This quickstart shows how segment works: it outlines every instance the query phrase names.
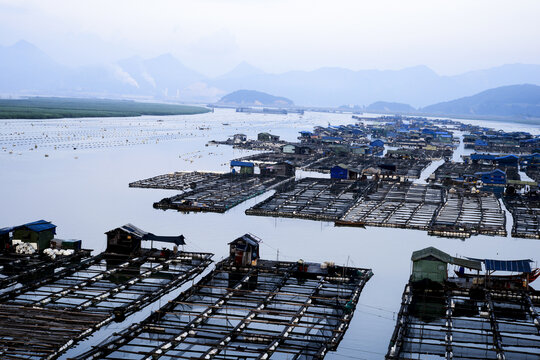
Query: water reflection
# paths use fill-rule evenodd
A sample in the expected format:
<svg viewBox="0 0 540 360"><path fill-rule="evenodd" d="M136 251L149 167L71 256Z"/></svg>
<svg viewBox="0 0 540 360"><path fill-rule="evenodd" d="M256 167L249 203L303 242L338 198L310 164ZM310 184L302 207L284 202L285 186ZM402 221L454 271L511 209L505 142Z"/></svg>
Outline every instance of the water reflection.
<svg viewBox="0 0 540 360"><path fill-rule="evenodd" d="M231 110L216 109L215 113L192 116L144 117L135 119L75 120L35 121L10 120L5 122L0 131L0 137L8 136L6 132L35 130L35 134L57 130L60 123L66 122L83 133L88 129L98 129L105 125L120 128L128 121L127 131L134 134L139 126L152 129L157 119L164 119L162 126L182 132L179 138L143 144L57 150L41 148L20 151L21 155L0 151L1 227L43 218L54 221L58 226L58 237L83 239L83 246L101 252L105 247L105 231L129 222L160 233L185 234L187 243L186 250L215 252L217 260L228 255L227 243L248 231L262 238L261 258L323 262L328 261L373 269L374 275L363 291L349 330L343 340L337 354L328 354L329 360L350 357L381 360L386 352L400 305L401 295L410 273L410 256L414 250L434 246L450 254L482 258L533 258L540 253L540 241L498 237L476 236L466 240L430 237L423 231L382 228L360 228L334 227L332 223L303 220L246 216L243 211L270 195L266 194L249 200L225 213L186 214L152 209L152 204L159 199L174 195L177 191L128 188L128 182L175 171L196 170L228 171L228 160L250 154L227 146L204 146L211 139L224 139L235 133L244 133L253 139L258 132L270 131L289 141L296 140L298 130L311 130L313 125L346 124L353 122L349 114L334 114L314 113L282 115L238 114ZM196 130L202 124L210 130Z"/></svg>

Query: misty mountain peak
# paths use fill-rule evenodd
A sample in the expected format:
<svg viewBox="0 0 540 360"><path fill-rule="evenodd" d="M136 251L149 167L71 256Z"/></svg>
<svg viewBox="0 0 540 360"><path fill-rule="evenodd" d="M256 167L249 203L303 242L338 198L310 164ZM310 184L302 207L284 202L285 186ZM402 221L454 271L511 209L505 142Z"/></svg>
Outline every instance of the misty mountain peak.
<svg viewBox="0 0 540 360"><path fill-rule="evenodd" d="M230 71L219 77L219 79L223 79L240 78L244 77L262 75L266 73L264 71L250 64L245 61L242 61Z"/></svg>

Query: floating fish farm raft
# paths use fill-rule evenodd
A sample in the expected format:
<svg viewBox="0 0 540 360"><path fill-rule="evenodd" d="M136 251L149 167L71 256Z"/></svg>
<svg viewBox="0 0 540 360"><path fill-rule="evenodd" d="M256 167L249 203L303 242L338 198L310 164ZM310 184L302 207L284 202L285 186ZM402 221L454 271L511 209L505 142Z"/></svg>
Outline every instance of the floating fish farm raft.
<svg viewBox="0 0 540 360"><path fill-rule="evenodd" d="M512 195L514 196L507 196L503 197L506 208L512 213L513 218L512 237L525 238L540 239L540 198L536 196Z"/></svg>
<svg viewBox="0 0 540 360"><path fill-rule="evenodd" d="M474 194L457 192L455 193L450 192L444 204L437 214L428 233L431 235L450 237L469 237L475 234L507 236L505 212L501 208L500 203L494 195L490 193L478 193Z"/></svg>
<svg viewBox="0 0 540 360"><path fill-rule="evenodd" d="M75 359L120 359L134 356L141 359L265 359L274 358L321 359L330 351L336 350L349 325L363 288L372 275L372 270L313 263L273 261L257 259L258 243L251 235L245 235L231 243L231 256L216 265L215 269L186 291L144 320L118 333L86 353L79 355Z"/></svg>
<svg viewBox="0 0 540 360"><path fill-rule="evenodd" d="M112 321L121 321L127 316L141 309L167 293L179 287L199 274L211 263L212 254L202 253L143 250L136 256L103 253L62 269L42 279L0 294L0 358L5 359L50 359L58 357L61 353L74 344Z"/></svg>
<svg viewBox="0 0 540 360"><path fill-rule="evenodd" d="M540 293L528 285L540 276L540 269L531 269L531 259L513 260L475 259L454 257L436 248L430 247L412 253L412 274L402 296L402 301L394 331L389 344L386 359L488 359L501 360L508 359L527 360L540 358ZM456 277L448 277L448 265L456 266L460 270L455 270ZM505 276L494 273L498 271L506 272Z"/></svg>
<svg viewBox="0 0 540 360"><path fill-rule="evenodd" d="M185 191L194 188L198 185L205 182L217 180L224 174L212 172L202 172L196 171L194 172L173 172L175 173L161 175L133 182L129 184L129 187L161 189L169 189Z"/></svg>
<svg viewBox="0 0 540 360"><path fill-rule="evenodd" d="M453 153L452 149L432 149L432 150L416 148L408 149L410 148L401 148L394 150L388 150L385 156L386 158L407 159L407 158L414 159L420 159L431 160L431 161L444 159L452 157Z"/></svg>
<svg viewBox="0 0 540 360"><path fill-rule="evenodd" d="M162 199L160 202L154 203L154 208L161 209L174 209L179 211L210 212L215 212L222 213L239 204L251 198L262 194L269 190L283 186L295 179L293 178L268 176L252 175L224 174L217 178L213 178L198 184L191 190L169 198Z"/></svg>
<svg viewBox="0 0 540 360"><path fill-rule="evenodd" d="M418 159L391 159L374 157L354 156L341 157L339 156L329 156L307 167L307 170L322 172L329 172L335 165L345 166L346 168L355 170L355 172L360 173L369 168L392 169L392 175L399 176L411 179L419 179L421 172L432 162L428 160Z"/></svg>
<svg viewBox="0 0 540 360"><path fill-rule="evenodd" d="M378 184L376 191L361 199L348 210L336 223L336 225L349 226L375 226L426 230L430 229L434 216L444 202L445 190L439 187L406 183L393 183L387 182Z"/></svg>
<svg viewBox="0 0 540 360"><path fill-rule="evenodd" d="M483 172L490 172L496 169L501 169L505 171L506 177L510 180L521 180L517 168L512 166L506 167L474 163L462 163L447 161L440 165L430 177L430 180L441 183L447 179L455 180L460 179L465 179L468 177L474 177L475 174Z"/></svg>
<svg viewBox="0 0 540 360"><path fill-rule="evenodd" d="M0 294L6 291L13 286L27 283L62 270L70 267L90 257L91 251L82 249L70 255L55 258L54 260L37 254L31 255L26 255L11 253L4 253L0 254L0 265L3 269L0 273Z"/></svg>
<svg viewBox="0 0 540 360"><path fill-rule="evenodd" d="M416 290L409 284L405 288L395 330L391 339L386 359L479 359L490 359L499 360L506 359L531 360L540 358L540 295L536 292L527 291L478 289L458 287L435 290Z"/></svg>
<svg viewBox="0 0 540 360"><path fill-rule="evenodd" d="M295 182L293 188L282 192L278 192L269 198L251 208L245 211L247 215L252 215L282 217L290 217L326 221L334 221L340 218L355 202L362 194L366 192L373 183L366 181L331 179L305 178Z"/></svg>

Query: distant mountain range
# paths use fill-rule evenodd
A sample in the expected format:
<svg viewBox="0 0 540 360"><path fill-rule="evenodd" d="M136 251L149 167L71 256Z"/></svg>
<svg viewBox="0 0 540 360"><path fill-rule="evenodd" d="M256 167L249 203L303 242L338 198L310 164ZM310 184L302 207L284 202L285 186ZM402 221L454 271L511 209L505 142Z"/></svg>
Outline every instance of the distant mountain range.
<svg viewBox="0 0 540 360"><path fill-rule="evenodd" d="M540 86L540 65L511 64L484 70L473 71L453 76L440 76L426 66L419 66L396 70L364 70L356 71L340 68L323 68L311 71L292 71L279 74L269 74L244 62L222 76L209 78L187 67L172 55L166 54L150 59L135 57L121 60L113 64L79 67L75 68L61 65L35 46L25 41L21 41L11 46L0 47L0 96L41 95L54 96L119 97L192 102L215 102L228 93L241 89L250 89L285 97L302 106L337 107L343 104L364 105L383 100L386 107L392 103L408 104L416 108L472 95L491 88L526 83Z"/></svg>
<svg viewBox="0 0 540 360"><path fill-rule="evenodd" d="M275 96L262 92L251 90L238 90L222 97L217 103L221 105L238 106L260 106L281 107L279 108L293 106L294 104L291 100L283 97L279 97Z"/></svg>
<svg viewBox="0 0 540 360"><path fill-rule="evenodd" d="M474 95L432 105L420 109L420 112L430 114L469 116L485 116L508 117L533 118L540 118L540 86L526 84L520 85L505 86L487 90Z"/></svg>
<svg viewBox="0 0 540 360"><path fill-rule="evenodd" d="M382 113L412 113L418 110L407 104L391 102L378 101L369 105L365 109L366 112L377 113L381 112Z"/></svg>

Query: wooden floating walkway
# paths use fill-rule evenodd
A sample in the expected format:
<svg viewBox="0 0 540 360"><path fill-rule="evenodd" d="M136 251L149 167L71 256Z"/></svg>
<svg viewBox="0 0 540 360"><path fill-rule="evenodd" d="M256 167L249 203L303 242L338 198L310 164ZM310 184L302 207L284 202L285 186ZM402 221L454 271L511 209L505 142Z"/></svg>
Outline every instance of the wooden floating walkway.
<svg viewBox="0 0 540 360"><path fill-rule="evenodd" d="M513 196L507 196L503 197L506 208L512 213L513 220L512 235L514 237L523 238L540 239L540 197L530 197L522 195L515 195Z"/></svg>
<svg viewBox="0 0 540 360"><path fill-rule="evenodd" d="M273 358L322 359L328 352L336 349L348 327L363 287L373 274L369 269L335 267L324 267L320 264L308 263L301 265L297 263L259 260L256 266L236 267L230 258L216 264L215 269L196 284L140 323L131 326L75 359L115 359L136 357L142 359L266 359Z"/></svg>
<svg viewBox="0 0 540 360"><path fill-rule="evenodd" d="M307 219L325 221L334 221L340 218L361 195L373 184L365 181L311 178L304 178L294 183L293 189L285 192L278 192L269 198L251 208L245 211L249 215L300 218Z"/></svg>
<svg viewBox="0 0 540 360"><path fill-rule="evenodd" d="M154 207L160 209L174 209L180 211L209 212L215 212L222 213L239 204L249 199L262 194L272 189L284 186L294 181L294 177L282 177L251 175L225 174L216 179L205 181L201 184L197 185L193 190L154 203Z"/></svg>
<svg viewBox="0 0 540 360"><path fill-rule="evenodd" d="M499 360L508 359L540 359L540 298L538 294L523 290L506 290L472 289L449 287L440 290L416 289L409 283L405 288L395 329L388 348L386 359L413 359L428 358L480 360L487 359Z"/></svg>
<svg viewBox="0 0 540 360"><path fill-rule="evenodd" d="M0 358L55 358L72 345L113 320L120 321L200 274L211 262L212 254L204 253L180 252L176 254L169 252L163 253L158 250L144 250L140 256L132 257L109 254L101 254L86 260L72 268L67 268L46 279L12 290L0 296L0 314L14 308L13 315L0 317ZM30 320L35 317L36 321Z"/></svg>

